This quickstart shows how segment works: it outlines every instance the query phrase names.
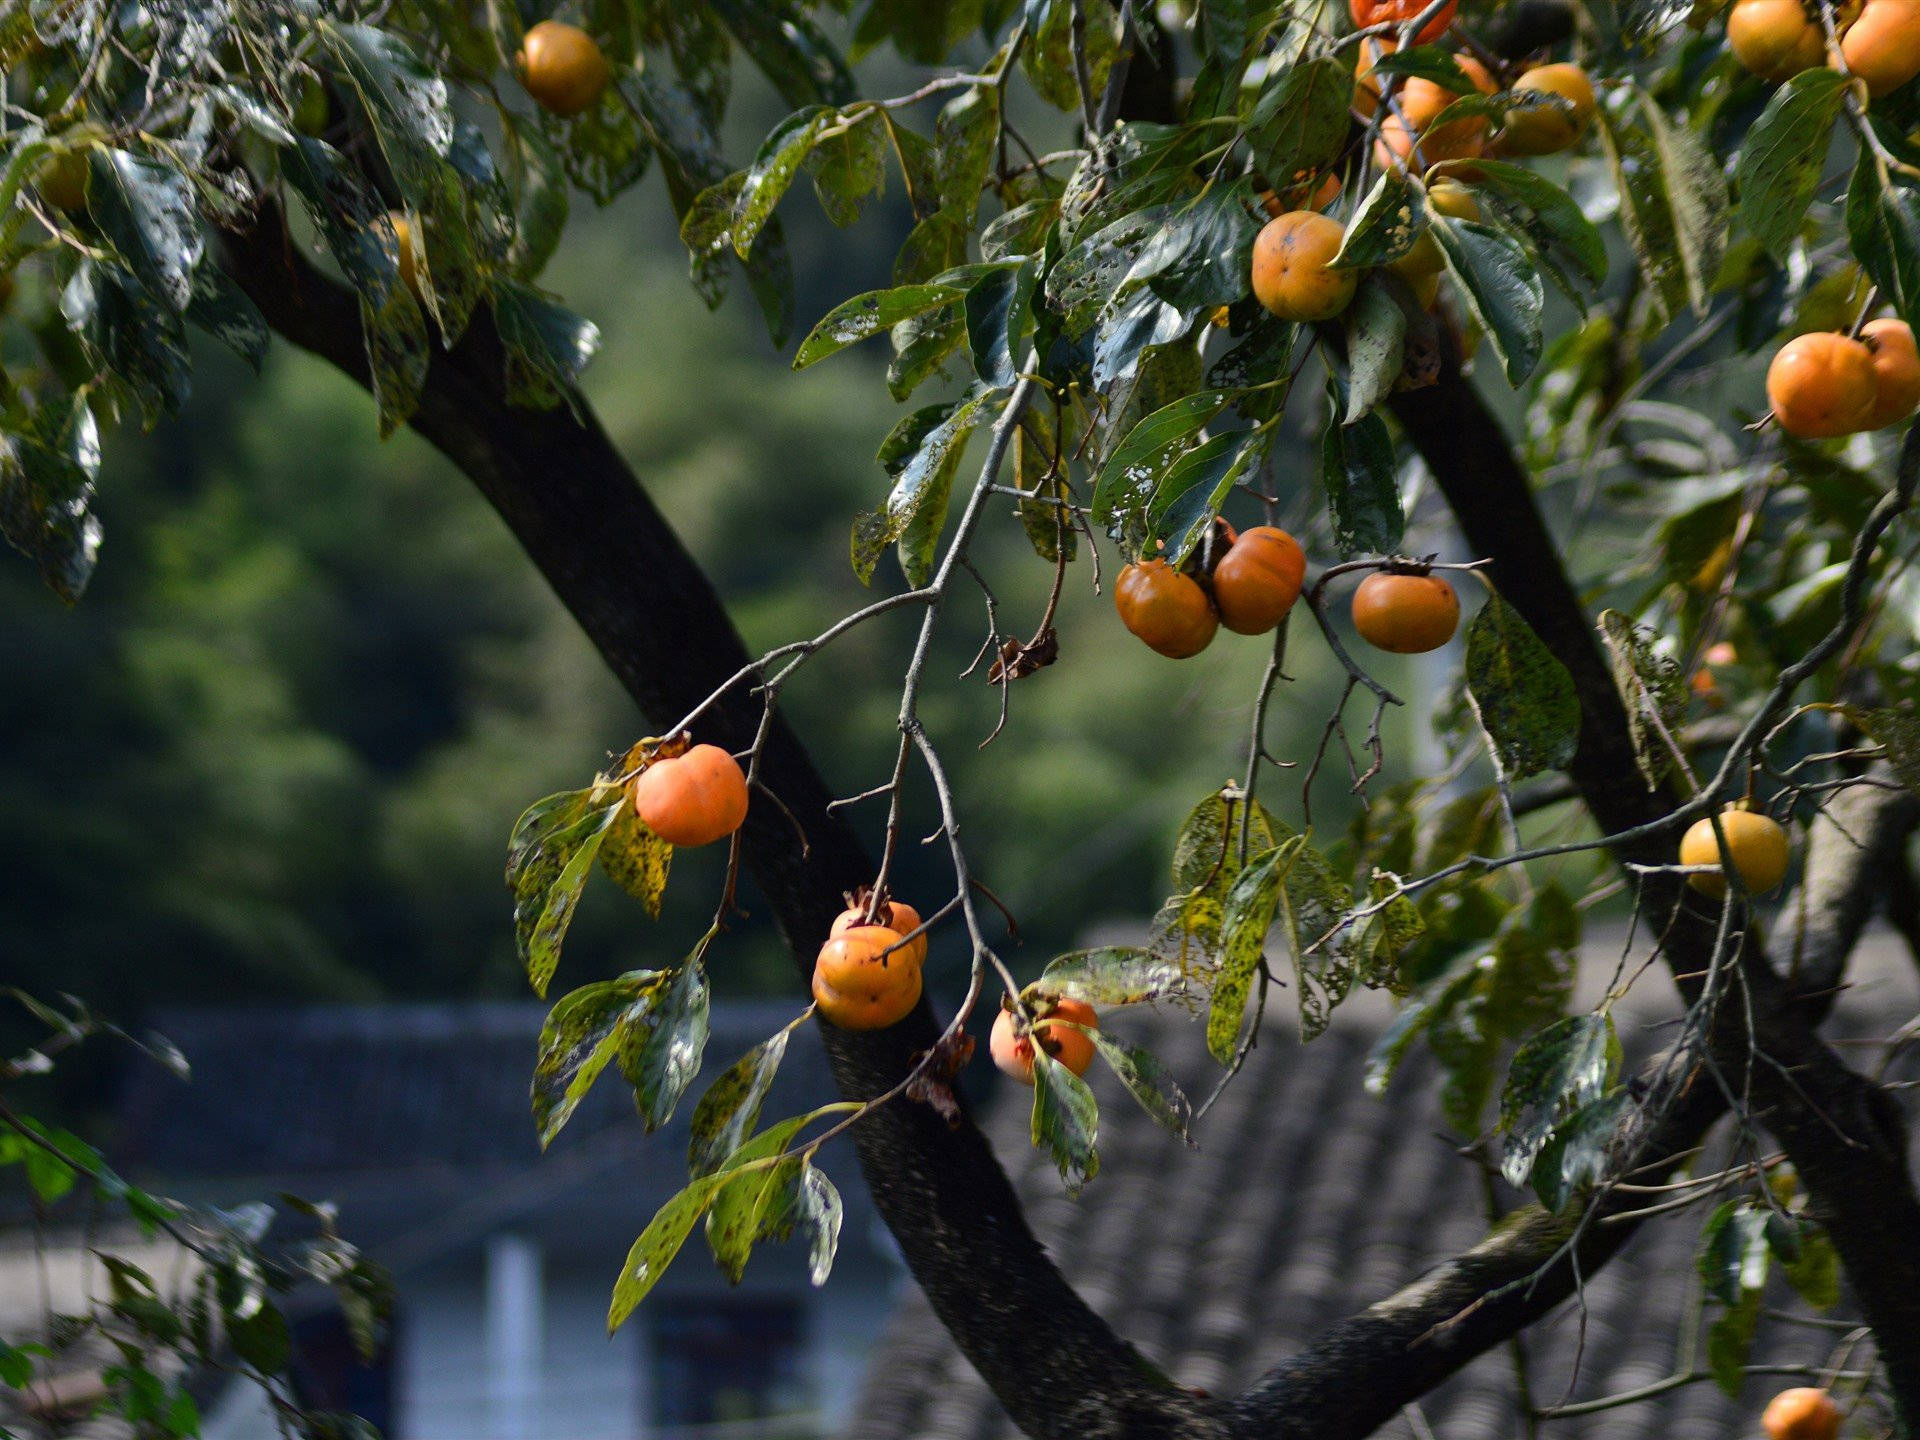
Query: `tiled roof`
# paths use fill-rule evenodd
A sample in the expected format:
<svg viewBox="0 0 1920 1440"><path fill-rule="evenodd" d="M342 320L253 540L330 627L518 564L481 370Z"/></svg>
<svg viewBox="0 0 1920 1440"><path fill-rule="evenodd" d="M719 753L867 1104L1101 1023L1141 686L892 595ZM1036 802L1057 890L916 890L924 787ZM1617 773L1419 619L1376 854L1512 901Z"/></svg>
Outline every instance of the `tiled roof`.
<svg viewBox="0 0 1920 1440"><path fill-rule="evenodd" d="M1011 1171L1037 1233L1093 1306L1181 1384L1233 1395L1333 1322L1387 1295L1486 1232L1477 1169L1446 1141L1431 1070L1412 1060L1381 1099L1363 1089L1364 1059L1386 1016L1382 1005L1366 1003L1307 1046L1274 1025L1199 1129L1200 1149L1190 1151L1144 1116L1103 1068L1092 1078L1101 1103L1101 1173L1076 1200L1065 1193L1049 1159L1028 1143L1028 1093L1003 1094L987 1122L998 1154ZM1671 1376L1705 1206L1649 1225L1587 1285L1584 1342L1572 1302L1527 1333L1536 1405L1614 1394ZM948 1338L917 1288L910 1288L875 1355L848 1440L1012 1440L1019 1432ZM1548 1440L1715 1440L1758 1432L1757 1413L1771 1394L1797 1380L1752 1377L1737 1404L1705 1382L1682 1387L1649 1402L1545 1422ZM1522 1435L1512 1360L1504 1349L1479 1359L1423 1401L1420 1414L1440 1440ZM1200 1087L1219 1073L1205 1054L1202 1027L1177 1014L1111 1021ZM1834 1334L1764 1321L1753 1363L1824 1363ZM1883 988L1874 1004L1850 1007L1849 1029L1884 1037L1912 1012L1912 965L1903 959L1898 1002ZM1629 1049L1650 1047L1659 1034L1644 1014L1630 1024ZM1402 1416L1381 1433L1419 1437L1415 1422ZM1777 1279L1769 1303L1804 1310ZM1585 1347L1570 1396L1573 1357Z"/></svg>

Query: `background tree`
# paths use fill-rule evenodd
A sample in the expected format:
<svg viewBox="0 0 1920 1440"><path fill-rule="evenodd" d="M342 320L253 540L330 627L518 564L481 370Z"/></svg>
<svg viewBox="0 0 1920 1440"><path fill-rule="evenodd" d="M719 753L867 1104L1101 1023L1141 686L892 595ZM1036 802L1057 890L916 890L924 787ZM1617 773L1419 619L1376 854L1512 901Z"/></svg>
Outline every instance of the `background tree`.
<svg viewBox="0 0 1920 1440"><path fill-rule="evenodd" d="M1705 1237L1720 1372L1736 1377L1767 1262L1835 1251L1877 1345L1858 1413L1902 1425L1920 1403L1920 1227L1899 1107L1820 1042L1816 1028L1914 821L1904 565L1889 537L1920 479L1917 443L1892 467L1866 432L1909 417L1920 394L1906 321L1920 293L1908 121L1920 20L1895 1L1715 17L1675 7L1370 10L1205 3L1193 14L1087 0L865 7L847 52L888 44L926 72L898 94L860 96L825 4L604 5L562 17L445 3L118 8L71 0L6 10L5 268L20 277L0 465L0 523L58 593L75 599L94 571L100 422L152 422L183 398L193 324L256 362L275 331L368 386L384 433L407 423L471 476L656 728L602 778L529 809L510 857L521 959L543 993L594 860L657 909L672 851L632 808L691 738L738 754L754 787L707 930L681 965L581 986L555 1006L533 1090L545 1134L616 1058L650 1122L681 1100L700 1063L709 981L745 866L808 970L846 900L876 921L923 784L951 865L952 897L910 896L930 925L965 930L972 983L943 1033L925 1006L875 1029L826 1026L843 1101L753 1132L776 1035L698 1101L692 1183L645 1229L614 1289L616 1325L701 1220L723 1266L800 1227L830 1265L838 1202L810 1159L825 1135L851 1128L876 1199L935 1308L1018 1421L1035 1435L1359 1433L1554 1306L1631 1233L1641 1203L1621 1180L1667 1180L1730 1112L1739 1144ZM1288 953L1305 1036L1358 983L1407 992L1384 1068L1421 1037L1441 1061L1450 1116L1467 1137L1498 1131L1505 1177L1538 1198L1472 1252L1346 1323L1232 1401L1175 1387L1084 1306L1034 1242L1002 1173L948 1088L976 1005L1004 988L1007 1039L1034 1064L1035 1134L1075 1185L1097 1171L1097 1118L1078 1069L1088 1038L1156 1116L1184 1128L1193 1110L1149 1057L1095 1033L1083 1007L1186 999L1230 1078L1276 994L1267 943ZM888 330L896 399L951 369L965 388L908 416L880 446L890 488L852 527L854 573L906 585L755 658L579 396L597 333L535 283L564 226L569 185L605 200L658 163L705 296L738 269L782 342L795 307L778 214L803 171L830 218L848 223L891 176L917 217L886 290L848 298L799 344L799 366ZM1194 808L1150 944L1063 956L1024 987L996 954L997 916L960 836L968 805L931 718L930 647L983 593L988 673L1016 731L1031 676L1100 666L1057 645L1051 598L1030 621L972 547L999 510L1016 514L1052 596L1106 534L1121 548L1123 619L1156 650L1182 654L1290 609L1296 552L1219 517L1286 519L1316 558L1299 623L1277 623L1239 778ZM798 667L873 624L909 620L896 764L836 805L779 706ZM1679 1038L1637 1076L1625 1077L1607 1008L1567 1015L1582 905L1606 886L1611 863L1689 1007ZM1397 694L1332 612L1354 582L1354 629L1389 653L1444 645L1460 588L1477 591L1442 775L1389 789L1378 774ZM1301 784L1274 770L1266 723L1309 618L1345 677ZM797 107L735 172L720 141L736 50ZM824 957L815 992L884 959L884 991L915 982L916 927ZM1372 803L1349 835L1314 824L1315 791L1336 768ZM1808 834L1803 879L1781 913L1753 903L1784 876L1783 819ZM1272 463L1287 424L1313 431L1317 484ZM1750 353L1801 331L1768 365L1772 422L1742 434L1763 393ZM1500 370L1483 393L1460 368L1474 345ZM962 481L963 447L979 428L985 462ZM1524 465L1494 407L1526 423ZM1455 524L1467 559L1434 567Z"/></svg>

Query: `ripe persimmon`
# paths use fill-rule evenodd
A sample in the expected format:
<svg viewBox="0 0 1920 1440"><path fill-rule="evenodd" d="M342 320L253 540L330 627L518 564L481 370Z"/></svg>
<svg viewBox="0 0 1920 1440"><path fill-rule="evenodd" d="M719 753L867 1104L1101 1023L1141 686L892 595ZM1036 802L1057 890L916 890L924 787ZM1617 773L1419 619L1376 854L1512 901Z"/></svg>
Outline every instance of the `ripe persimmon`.
<svg viewBox="0 0 1920 1440"><path fill-rule="evenodd" d="M1341 222L1313 211L1298 210L1270 219L1256 237L1252 251L1251 282L1254 295L1265 308L1282 319L1303 322L1329 320L1341 313L1352 300L1359 278L1355 270L1329 268L1328 263L1340 249L1345 233Z"/></svg>
<svg viewBox="0 0 1920 1440"><path fill-rule="evenodd" d="M1566 104L1509 110L1496 142L1499 154L1533 156L1557 153L1575 145L1590 125L1598 104L1594 89L1586 71L1568 62L1538 66L1524 73L1511 88L1516 94L1533 93L1557 97Z"/></svg>
<svg viewBox="0 0 1920 1440"><path fill-rule="evenodd" d="M1391 653L1425 653L1448 643L1457 629L1460 613L1458 597L1448 581L1433 574L1402 571L1376 571L1359 584L1352 599L1351 612L1355 628L1366 642Z"/></svg>
<svg viewBox="0 0 1920 1440"><path fill-rule="evenodd" d="M1878 429L1909 418L1920 405L1920 356L1911 327L1904 321L1890 317L1872 320L1863 328L1862 338L1871 351L1875 382L1875 403L1863 429Z"/></svg>
<svg viewBox="0 0 1920 1440"><path fill-rule="evenodd" d="M1769 816L1733 805L1722 811L1718 818L1737 875L1748 893L1759 896L1777 887L1785 877L1789 861L1789 844L1786 830ZM1722 855L1711 817L1696 821L1685 833L1679 846L1680 864L1722 866ZM1728 893L1728 883L1723 873L1697 872L1686 875L1688 885L1711 898L1720 899Z"/></svg>
<svg viewBox="0 0 1920 1440"><path fill-rule="evenodd" d="M742 823L748 810L748 790L744 772L729 752L712 744L699 744L675 758L658 761L642 771L632 784L632 802L639 817L656 836L679 848L700 847L731 835Z"/></svg>
<svg viewBox="0 0 1920 1440"><path fill-rule="evenodd" d="M1824 1388L1797 1387L1785 1390L1776 1395L1763 1412L1762 1425L1769 1440L1837 1440L1842 1418L1839 1408Z"/></svg>
<svg viewBox="0 0 1920 1440"><path fill-rule="evenodd" d="M922 925L922 917L914 907L904 902L889 899L880 905L873 924L894 930L905 937ZM869 925L865 900L858 900L833 921L830 937L838 937L850 930ZM928 937L923 934L906 941L894 954L894 958L915 966L922 964L928 952Z"/></svg>
<svg viewBox="0 0 1920 1440"><path fill-rule="evenodd" d="M1190 658L1206 648L1218 629L1218 616L1201 585L1163 560L1140 560L1124 567L1116 581L1114 595L1116 608L1126 628L1157 652L1170 658Z"/></svg>
<svg viewBox="0 0 1920 1440"><path fill-rule="evenodd" d="M1787 433L1806 438L1831 438L1851 434L1866 428L1876 405L1877 391L1872 352L1858 340L1833 332L1812 332L1790 339L1774 356L1767 373L1766 390L1775 419Z"/></svg>
<svg viewBox="0 0 1920 1440"><path fill-rule="evenodd" d="M885 1028L898 1022L917 1005L922 990L921 965L904 961L900 933L886 926L854 926L830 938L818 953L812 979L812 993L823 1017L842 1028L860 1030Z"/></svg>
<svg viewBox="0 0 1920 1440"><path fill-rule="evenodd" d="M1469 116L1435 126L1433 122L1460 96L1429 78L1411 76L1400 89L1396 102L1397 112L1383 119L1375 152L1376 163L1382 168L1424 169L1445 161L1467 159L1481 154L1489 123L1485 116ZM1475 57L1463 53L1453 57L1482 95L1497 94L1499 86L1491 73Z"/></svg>
<svg viewBox="0 0 1920 1440"><path fill-rule="evenodd" d="M597 43L586 31L561 21L545 20L528 29L515 59L515 69L525 89L542 107L559 116L574 116L596 105L609 79L609 66Z"/></svg>
<svg viewBox="0 0 1920 1440"><path fill-rule="evenodd" d="M1428 9L1430 0L1349 0L1350 15L1357 29L1385 23L1403 26L1415 20ZM1458 8L1457 0L1448 0L1412 39L1415 44L1430 43L1444 33L1453 22Z"/></svg>
<svg viewBox="0 0 1920 1440"><path fill-rule="evenodd" d="M1097 1051L1093 1039L1073 1025L1099 1029L1097 1011L1085 1002L1065 997L1039 1003L1041 1012L1028 1035L1016 1035L1013 1012L1004 1008L997 1015L990 1034L990 1050L995 1066L1023 1085L1033 1085L1035 1060L1033 1042L1035 1035L1049 1056L1078 1076L1086 1073Z"/></svg>
<svg viewBox="0 0 1920 1440"><path fill-rule="evenodd" d="M1877 98L1893 91L1920 74L1920 4L1913 0L1868 0L1857 16L1841 33L1839 49L1849 71L1866 82L1870 96Z"/></svg>
<svg viewBox="0 0 1920 1440"><path fill-rule="evenodd" d="M1745 69L1767 80L1780 81L1824 63L1826 50L1821 24L1810 14L1801 0L1735 0L1726 20L1729 46Z"/></svg>
<svg viewBox="0 0 1920 1440"><path fill-rule="evenodd" d="M1291 534L1272 526L1255 526L1235 538L1215 566L1211 578L1214 605L1224 626L1237 633L1251 635L1269 632L1282 622L1299 597L1306 564L1302 548Z"/></svg>
<svg viewBox="0 0 1920 1440"><path fill-rule="evenodd" d="M1441 178L1426 186L1426 201L1429 211L1454 218L1475 221L1481 219L1481 210L1471 191L1455 180ZM1414 284L1424 277L1436 276L1445 269L1445 259L1429 228L1421 230L1409 252L1388 263L1389 267Z"/></svg>

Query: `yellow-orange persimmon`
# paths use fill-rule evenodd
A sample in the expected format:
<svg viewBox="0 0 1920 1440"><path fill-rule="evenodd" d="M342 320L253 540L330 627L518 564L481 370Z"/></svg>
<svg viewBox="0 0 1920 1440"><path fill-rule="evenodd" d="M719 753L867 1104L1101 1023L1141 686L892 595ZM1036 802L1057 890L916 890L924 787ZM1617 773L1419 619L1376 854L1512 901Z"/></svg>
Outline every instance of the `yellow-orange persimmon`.
<svg viewBox="0 0 1920 1440"><path fill-rule="evenodd" d="M1886 317L1871 321L1862 329L1862 339L1871 351L1875 383L1875 400L1864 429L1878 429L1909 418L1920 405L1920 356L1911 327L1903 320Z"/></svg>
<svg viewBox="0 0 1920 1440"><path fill-rule="evenodd" d="M922 925L922 917L914 907L904 902L890 899L879 905L876 919L871 923L894 930L901 936L907 936ZM857 901L836 919L831 928L830 937L838 937L853 929L868 925L866 903ZM928 951L928 938L923 934L906 941L894 956L917 967L924 961Z"/></svg>
<svg viewBox="0 0 1920 1440"><path fill-rule="evenodd" d="M709 744L699 744L675 758L658 761L642 771L632 784L632 802L639 818L655 834L675 847L691 848L705 845L731 835L742 823L748 810L748 787L741 767L725 749Z"/></svg>
<svg viewBox="0 0 1920 1440"><path fill-rule="evenodd" d="M1429 8L1430 0L1349 0L1349 11L1356 28L1365 28L1384 23L1403 26L1418 18ZM1457 14L1458 0L1447 0L1427 23L1420 28L1412 41L1416 44L1430 43L1446 31Z"/></svg>
<svg viewBox="0 0 1920 1440"><path fill-rule="evenodd" d="M1300 322L1329 320L1341 313L1352 300L1360 277L1353 269L1330 269L1328 263L1338 253L1344 238L1344 227L1335 219L1313 211L1293 211L1268 221L1256 237L1252 252L1251 283L1254 295L1265 308L1280 318Z"/></svg>
<svg viewBox="0 0 1920 1440"><path fill-rule="evenodd" d="M1078 1076L1086 1073L1097 1051L1094 1040L1074 1025L1098 1029L1098 1014L1090 1004L1071 998L1062 998L1040 1002L1041 1015L1027 1035L1017 1035L1012 1011L1003 1008L997 1016L990 1032L990 1051L996 1067L1025 1086L1034 1084L1034 1036L1049 1056Z"/></svg>
<svg viewBox="0 0 1920 1440"><path fill-rule="evenodd" d="M1115 582L1115 607L1127 629L1156 651L1170 658L1188 658L1207 648L1218 628L1218 616L1201 585L1164 560L1142 560L1125 566Z"/></svg>
<svg viewBox="0 0 1920 1440"><path fill-rule="evenodd" d="M1781 81L1825 62L1826 50L1821 24L1799 0L1735 0L1726 20L1729 47L1747 70L1767 80Z"/></svg>
<svg viewBox="0 0 1920 1440"><path fill-rule="evenodd" d="M1223 625L1237 633L1255 635L1274 630L1291 610L1300 593L1306 565L1304 553L1297 540L1284 530L1269 526L1255 526L1237 536L1218 561L1211 575L1213 602Z"/></svg>
<svg viewBox="0 0 1920 1440"><path fill-rule="evenodd" d="M1778 350L1768 368L1765 388L1775 419L1787 433L1806 438L1831 438L1851 434L1868 427L1878 395L1871 350L1858 340L1834 332L1815 332L1794 337Z"/></svg>
<svg viewBox="0 0 1920 1440"><path fill-rule="evenodd" d="M917 1005L922 990L921 965L902 960L901 933L884 926L855 926L829 939L818 953L812 979L812 993L823 1017L842 1028L860 1030L884 1028L898 1022Z"/></svg>
<svg viewBox="0 0 1920 1440"><path fill-rule="evenodd" d="M1777 887L1785 877L1789 861L1789 843L1785 828L1766 815L1736 806L1723 810L1717 818L1736 872L1748 893L1759 896ZM1683 834L1678 857L1682 865L1723 867L1722 854L1712 818L1699 820ZM1712 898L1724 898L1729 887L1724 873L1697 872L1686 876L1689 886Z"/></svg>
<svg viewBox="0 0 1920 1440"><path fill-rule="evenodd" d="M1839 49L1849 72L1864 80L1872 97L1878 98L1895 90L1920 74L1920 0L1868 0L1857 16L1841 33Z"/></svg>
<svg viewBox="0 0 1920 1440"><path fill-rule="evenodd" d="M1533 156L1557 153L1574 146L1590 126L1598 104L1591 80L1581 67L1563 62L1535 67L1521 76L1512 88L1515 95L1536 94L1556 97L1563 103L1509 110L1496 142L1499 154Z"/></svg>
<svg viewBox="0 0 1920 1440"><path fill-rule="evenodd" d="M1458 598L1450 583L1437 575L1380 570L1368 576L1355 590L1351 605L1352 620L1361 637L1378 649L1401 654L1426 653L1448 643L1457 629L1460 613Z"/></svg>
<svg viewBox="0 0 1920 1440"><path fill-rule="evenodd" d="M1837 1440L1842 1418L1839 1408L1825 1389L1812 1387L1797 1387L1785 1390L1776 1395L1763 1413L1762 1426L1769 1440Z"/></svg>
<svg viewBox="0 0 1920 1440"><path fill-rule="evenodd" d="M545 20L528 29L514 63L524 88L544 109L561 116L574 116L592 107L602 95L609 78L609 66L597 43L586 31L564 22Z"/></svg>

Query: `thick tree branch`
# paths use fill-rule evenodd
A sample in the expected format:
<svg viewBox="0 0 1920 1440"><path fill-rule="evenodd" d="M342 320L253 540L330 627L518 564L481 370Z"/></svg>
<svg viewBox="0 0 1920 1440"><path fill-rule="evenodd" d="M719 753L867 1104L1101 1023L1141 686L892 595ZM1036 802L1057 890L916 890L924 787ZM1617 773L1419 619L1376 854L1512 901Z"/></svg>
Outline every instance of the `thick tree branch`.
<svg viewBox="0 0 1920 1440"><path fill-rule="evenodd" d="M450 458L482 490L651 722L665 726L692 709L750 660L715 591L591 416L517 409L505 399L503 355L484 310L454 350L435 354L413 428ZM1207 1437L1219 1434L1218 1407L1173 1386L1087 1307L1041 1249L987 1141L970 1120L951 1128L927 1105L894 1102L854 1127L862 1167L876 1204L940 1318L1022 1428L1036 1437ZM776 716L761 752L761 777L799 821L809 842L804 854L776 807L754 807L743 833L744 856L804 974L849 890L873 879L873 865L793 733ZM264 218L252 233L224 236L222 265L285 339L324 358L363 385L369 380L357 309L349 294L305 263L275 218ZM907 1022L883 1031L857 1033L822 1025L839 1088L850 1099L867 1099L894 1086L938 1033L924 1004ZM751 745L763 717L759 700L737 686L704 714L701 737L736 750Z"/></svg>
<svg viewBox="0 0 1920 1440"><path fill-rule="evenodd" d="M1779 942L1782 963L1789 983L1802 994L1828 991L1841 984L1846 960L1875 908L1896 886L1904 865L1905 842L1920 824L1920 797L1899 785L1887 763L1872 766L1864 778L1870 782L1894 781L1893 789L1869 782L1832 793L1810 824L1802 888L1785 904ZM1849 872L1863 873L1867 883L1856 886L1836 886L1835 876Z"/></svg>

